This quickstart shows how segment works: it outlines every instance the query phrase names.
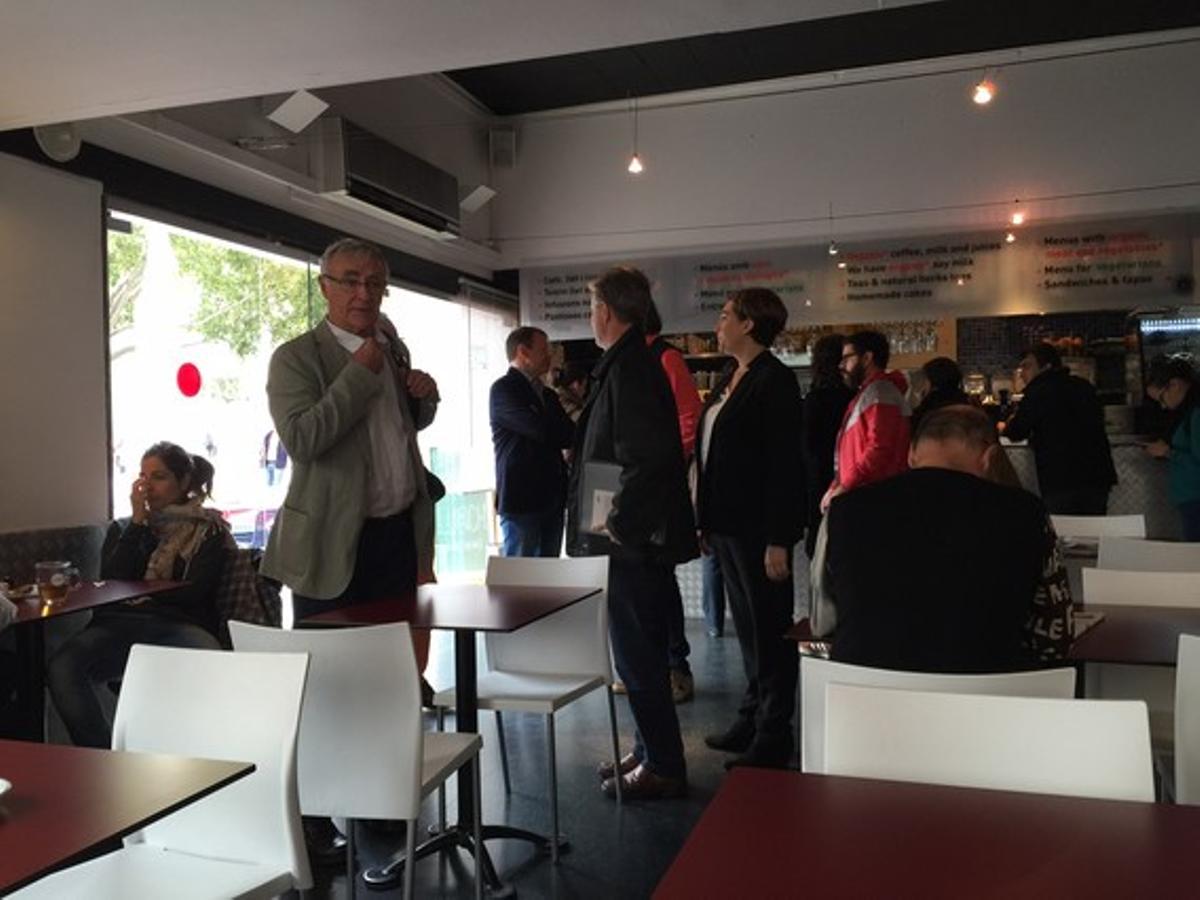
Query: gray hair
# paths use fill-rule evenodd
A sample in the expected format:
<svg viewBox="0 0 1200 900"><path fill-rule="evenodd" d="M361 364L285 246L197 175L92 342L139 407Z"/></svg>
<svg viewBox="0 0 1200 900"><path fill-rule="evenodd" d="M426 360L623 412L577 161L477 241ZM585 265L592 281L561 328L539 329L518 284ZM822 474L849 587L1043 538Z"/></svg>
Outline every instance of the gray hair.
<svg viewBox="0 0 1200 900"><path fill-rule="evenodd" d="M390 279L390 270L387 258L382 249L376 244L353 237L343 237L328 246L321 255L320 262L320 269L322 273L327 272L329 264L334 256L345 254L350 255L361 255L366 256L380 263L384 270L385 279Z"/></svg>

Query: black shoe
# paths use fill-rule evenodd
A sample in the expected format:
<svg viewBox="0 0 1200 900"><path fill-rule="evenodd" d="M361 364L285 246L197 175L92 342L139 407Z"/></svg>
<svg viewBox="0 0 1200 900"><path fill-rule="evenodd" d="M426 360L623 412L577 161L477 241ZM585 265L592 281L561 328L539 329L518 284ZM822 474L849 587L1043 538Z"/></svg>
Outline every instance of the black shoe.
<svg viewBox="0 0 1200 900"><path fill-rule="evenodd" d="M749 767L783 769L789 768L793 752L793 746L790 738L756 739L744 753L725 762L726 770L744 766Z"/></svg>
<svg viewBox="0 0 1200 900"><path fill-rule="evenodd" d="M304 816L302 820L305 843L310 862L315 866L341 865L345 863L347 839L337 831L329 818Z"/></svg>
<svg viewBox="0 0 1200 900"><path fill-rule="evenodd" d="M753 742L755 734L755 727L752 721L740 718L723 733L704 736L704 741L707 746L713 749L726 752L740 753L746 751Z"/></svg>

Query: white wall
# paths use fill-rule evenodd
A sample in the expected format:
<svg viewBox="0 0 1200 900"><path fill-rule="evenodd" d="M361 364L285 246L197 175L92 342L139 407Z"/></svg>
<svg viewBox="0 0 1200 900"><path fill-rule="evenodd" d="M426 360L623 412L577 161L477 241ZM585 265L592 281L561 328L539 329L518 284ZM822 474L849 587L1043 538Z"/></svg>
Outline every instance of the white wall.
<svg viewBox="0 0 1200 900"><path fill-rule="evenodd" d="M1200 123L1195 85L1200 84L1200 54L1193 43L1004 67L995 76L1001 92L988 109L970 103L967 91L980 72L959 72L658 109L644 103L640 116L640 149L648 170L636 179L624 171L632 140L630 115L624 111L531 116L520 121L520 163L512 173L498 173L493 232L508 266L738 246L819 243L829 240L828 204L834 203L838 239L971 231L1002 226L1012 200L1021 197L1035 222L1096 216L1109 218L1200 208ZM1122 189L1183 184L1173 189L1106 193Z"/></svg>
<svg viewBox="0 0 1200 900"><path fill-rule="evenodd" d="M4 439L0 443L0 532L103 522L107 514L107 432L102 211L101 185L0 153L0 401Z"/></svg>

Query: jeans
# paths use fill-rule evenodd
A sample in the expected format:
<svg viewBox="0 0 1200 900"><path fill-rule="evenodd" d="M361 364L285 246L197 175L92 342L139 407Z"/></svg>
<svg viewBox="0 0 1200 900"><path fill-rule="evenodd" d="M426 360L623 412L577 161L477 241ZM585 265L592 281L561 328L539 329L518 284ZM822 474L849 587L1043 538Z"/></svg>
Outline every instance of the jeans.
<svg viewBox="0 0 1200 900"><path fill-rule="evenodd" d="M197 649L221 649L216 637L200 626L172 616L131 608L98 611L89 625L73 637L55 654L48 667L47 682L54 703L74 743L79 746L106 748L111 747L112 729L96 694L96 689L122 677L132 645L136 643ZM187 703L187 697L180 697L180 703Z"/></svg>
<svg viewBox="0 0 1200 900"><path fill-rule="evenodd" d="M724 581L718 557L714 552L702 556L702 605L707 628L710 634L720 635L724 632L726 601Z"/></svg>
<svg viewBox="0 0 1200 900"><path fill-rule="evenodd" d="M672 697L667 662L668 629L673 596L679 596L672 566L659 563L613 556L610 562L608 603L612 649L618 675L625 685L636 728L633 753L650 771L665 777L685 777L686 771L680 727Z"/></svg>
<svg viewBox="0 0 1200 900"><path fill-rule="evenodd" d="M501 555L508 557L541 557L558 558L561 554L563 534L564 510L560 505L548 511L507 515L501 513L500 520L502 535Z"/></svg>
<svg viewBox="0 0 1200 900"><path fill-rule="evenodd" d="M1178 505L1182 523L1183 540L1190 542L1200 542L1200 501L1191 501Z"/></svg>
<svg viewBox="0 0 1200 900"><path fill-rule="evenodd" d="M799 665L797 644L785 637L793 618L793 585L791 576L781 583L767 579L764 566L765 542L740 537L714 534L709 536L709 543L719 557L742 656L747 686L738 714L740 718L754 723L757 739L790 743Z"/></svg>
<svg viewBox="0 0 1200 900"><path fill-rule="evenodd" d="M293 593L293 613L296 626L303 627L302 619L358 603L391 598L414 596L417 580L416 546L411 511L407 510L387 517L366 519L359 539L353 575L349 584L342 593L332 598L315 598Z"/></svg>

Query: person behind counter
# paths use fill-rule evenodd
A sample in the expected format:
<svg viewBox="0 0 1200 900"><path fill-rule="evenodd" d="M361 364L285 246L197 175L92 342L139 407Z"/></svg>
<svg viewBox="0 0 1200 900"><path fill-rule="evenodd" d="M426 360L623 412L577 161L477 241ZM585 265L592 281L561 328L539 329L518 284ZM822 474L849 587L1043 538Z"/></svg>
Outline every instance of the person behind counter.
<svg viewBox="0 0 1200 900"><path fill-rule="evenodd" d="M1158 440L1145 447L1149 455L1169 460L1169 497L1180 512L1184 541L1200 542L1200 408L1197 404L1198 395L1196 373L1187 359L1158 357L1149 364L1146 381L1146 394L1166 409L1179 414L1168 440Z"/></svg>
<svg viewBox="0 0 1200 900"><path fill-rule="evenodd" d="M225 566L236 545L220 512L202 505L212 492L214 468L204 457L191 455L174 443L160 442L150 447L142 457L140 473L131 488L132 518L112 523L103 546L100 574L103 579L185 580L186 584L172 591L96 609L88 626L65 643L49 664L46 683L74 744L107 749L111 742L111 727L95 694L97 688L121 678L133 643L218 650L218 614L215 598Z"/></svg>
<svg viewBox="0 0 1200 900"><path fill-rule="evenodd" d="M1084 379L1071 375L1062 363L1058 351L1049 344L1041 343L1032 347L1024 354L1019 367L1026 384L1017 412L1006 423L1003 433L1011 441L1029 440L1033 449L1040 493L1050 514L1096 516L1106 515L1109 492L1118 480L1105 428L1103 411L1094 387Z"/></svg>

